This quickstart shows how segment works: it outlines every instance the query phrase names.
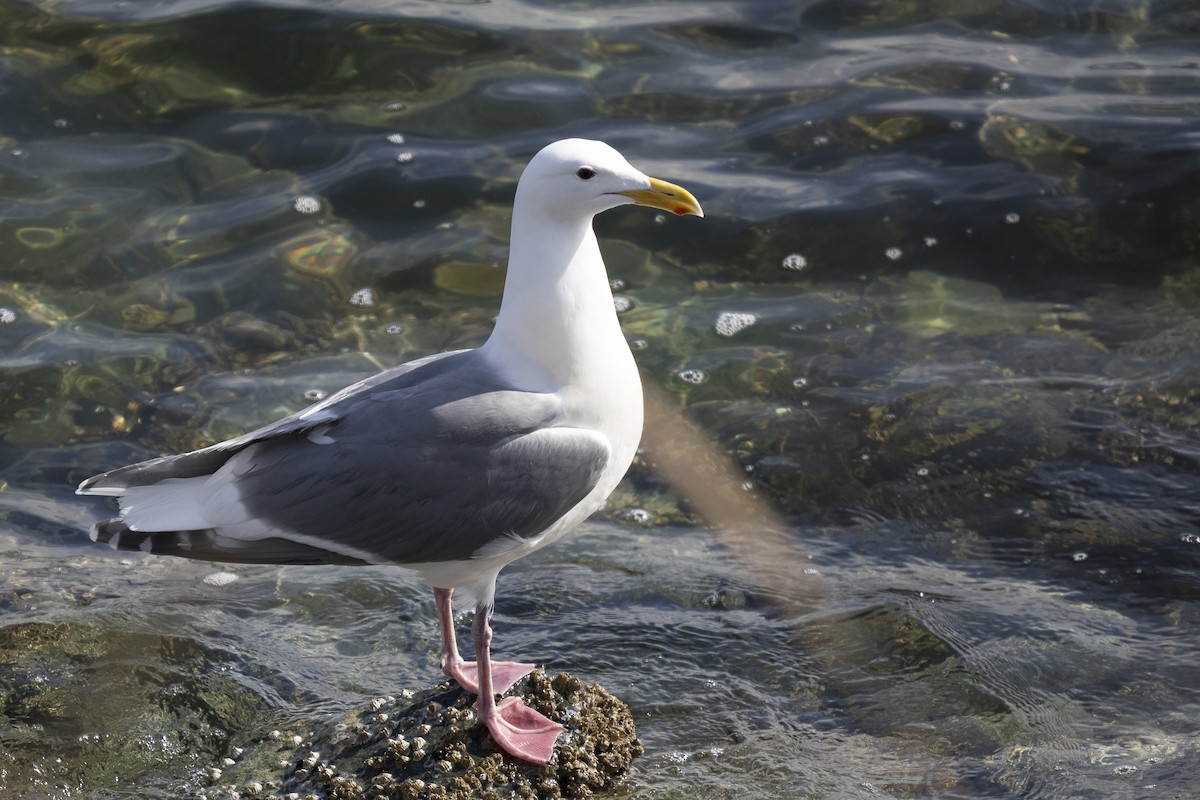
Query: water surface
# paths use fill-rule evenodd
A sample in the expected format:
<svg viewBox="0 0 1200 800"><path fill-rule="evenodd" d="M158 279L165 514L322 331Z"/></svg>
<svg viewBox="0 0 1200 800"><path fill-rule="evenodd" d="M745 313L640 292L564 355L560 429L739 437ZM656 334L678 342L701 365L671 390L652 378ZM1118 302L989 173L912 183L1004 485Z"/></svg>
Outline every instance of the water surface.
<svg viewBox="0 0 1200 800"><path fill-rule="evenodd" d="M527 158L548 140L575 135L609 140L647 173L688 186L705 206L704 221L619 208L596 224L657 420L627 481L579 537L512 566L500 577L496 648L602 684L631 705L647 750L620 796L644 798L908 797L1193 798L1200 762L1196 665L1200 548L1200 442L1196 435L1200 222L1200 17L1187 2L1114 1L690 3L168 2L0 2L0 736L0 797L177 797L256 731L299 725L438 678L432 598L409 574L385 569L236 567L117 554L89 543L85 531L108 506L72 495L79 479L131 461L211 443L292 412L388 364L485 339L499 300L514 182Z"/></svg>

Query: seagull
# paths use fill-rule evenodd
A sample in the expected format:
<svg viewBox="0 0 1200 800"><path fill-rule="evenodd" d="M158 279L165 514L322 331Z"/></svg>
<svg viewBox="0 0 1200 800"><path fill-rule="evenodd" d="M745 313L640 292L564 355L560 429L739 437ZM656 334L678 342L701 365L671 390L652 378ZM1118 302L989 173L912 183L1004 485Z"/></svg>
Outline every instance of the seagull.
<svg viewBox="0 0 1200 800"><path fill-rule="evenodd" d="M500 749L527 762L547 764L562 728L515 696L496 700L535 665L491 660L491 617L498 574L504 566L562 538L601 506L631 464L642 432L643 400L638 371L618 322L605 266L592 225L595 215L626 203L702 218L702 207L688 190L637 171L617 150L600 141L565 139L548 145L535 155L519 178L513 207L509 265L499 314L489 338L480 347L425 356L367 378L306 409L251 432L202 449L125 466L84 480L76 493L118 498L119 516L96 523L91 537L116 549L234 563L396 565L413 570L433 589L441 634L440 663L443 673L477 696L478 717ZM455 589L474 600L474 662L464 661L457 648L452 602Z"/></svg>

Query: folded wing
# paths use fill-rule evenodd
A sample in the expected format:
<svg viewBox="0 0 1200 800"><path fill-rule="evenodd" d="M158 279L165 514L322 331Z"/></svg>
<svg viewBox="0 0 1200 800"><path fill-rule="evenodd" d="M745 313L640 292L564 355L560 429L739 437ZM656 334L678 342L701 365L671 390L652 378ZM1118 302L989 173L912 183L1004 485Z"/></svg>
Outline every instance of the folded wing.
<svg viewBox="0 0 1200 800"><path fill-rule="evenodd" d="M408 364L355 385L315 407L238 438L198 451L137 464L84 481L79 492L119 496L123 515L96 526L96 538L118 547L216 560L271 563L414 563L465 559L499 538L537 536L584 499L593 490L610 457L608 441L596 431L561 424L556 396L511 390L483 365L475 351L464 351Z"/></svg>

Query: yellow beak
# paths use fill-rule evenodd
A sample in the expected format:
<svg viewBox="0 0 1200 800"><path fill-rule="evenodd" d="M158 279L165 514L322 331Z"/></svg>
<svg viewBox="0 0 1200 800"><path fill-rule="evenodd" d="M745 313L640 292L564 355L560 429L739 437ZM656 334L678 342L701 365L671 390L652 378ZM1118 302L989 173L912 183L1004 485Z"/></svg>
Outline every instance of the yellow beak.
<svg viewBox="0 0 1200 800"><path fill-rule="evenodd" d="M636 205L645 206L671 212L680 216L690 214L700 217L704 216L701 206L691 193L679 186L654 178L650 178L650 189L644 189L623 191L618 194L632 198Z"/></svg>

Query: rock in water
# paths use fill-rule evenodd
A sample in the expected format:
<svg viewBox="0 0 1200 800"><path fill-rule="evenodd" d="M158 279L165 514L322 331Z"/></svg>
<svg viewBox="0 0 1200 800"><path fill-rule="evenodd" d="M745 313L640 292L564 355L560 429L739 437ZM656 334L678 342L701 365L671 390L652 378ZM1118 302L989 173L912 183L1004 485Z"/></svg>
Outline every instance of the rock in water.
<svg viewBox="0 0 1200 800"><path fill-rule="evenodd" d="M550 678L539 668L514 686L508 694L520 696L534 709L565 726L550 763L543 767L505 756L494 745L472 706L475 697L449 682L422 693L402 692L400 697L379 698L339 722L325 721L302 733L272 731L239 749L237 761L207 770L211 785L199 794L208 798L286 798L332 800L475 800L479 798L585 798L616 785L642 751L628 707L597 685L587 686L566 672Z"/></svg>

